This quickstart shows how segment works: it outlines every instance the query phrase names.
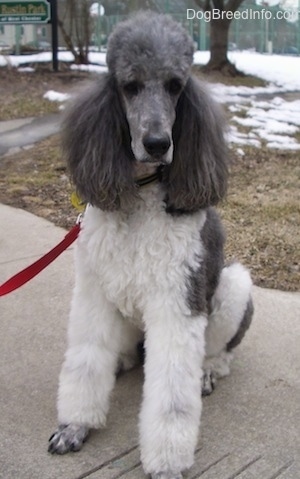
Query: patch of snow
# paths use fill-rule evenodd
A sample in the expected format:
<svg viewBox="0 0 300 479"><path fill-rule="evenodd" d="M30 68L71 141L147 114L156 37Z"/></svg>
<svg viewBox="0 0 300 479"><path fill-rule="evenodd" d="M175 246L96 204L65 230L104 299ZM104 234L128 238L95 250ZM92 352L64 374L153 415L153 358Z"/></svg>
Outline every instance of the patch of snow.
<svg viewBox="0 0 300 479"><path fill-rule="evenodd" d="M277 55L261 54L256 52L246 51L235 51L233 52L228 52L228 59L240 70L247 74L254 75L272 84L274 88L276 87L280 87L287 91L300 90L300 77L299 73L300 69L300 57L298 56ZM197 51L194 55L194 64L205 64L208 62L210 54L207 52Z"/></svg>
<svg viewBox="0 0 300 479"><path fill-rule="evenodd" d="M107 72L107 67L105 66L93 64L83 65L78 65L72 64L71 67L72 70L77 71L84 71L91 72L102 73Z"/></svg>
<svg viewBox="0 0 300 479"><path fill-rule="evenodd" d="M53 90L48 90L43 96L43 98L47 99L50 101L64 102L70 99L71 95L64 93L57 92Z"/></svg>
<svg viewBox="0 0 300 479"><path fill-rule="evenodd" d="M236 151L239 156L244 156L245 154L245 153L241 148L237 148Z"/></svg>
<svg viewBox="0 0 300 479"><path fill-rule="evenodd" d="M281 149L282 151L283 149L290 150L300 150L300 144L298 143L285 143L285 144L278 142L271 142L266 144L267 148Z"/></svg>
<svg viewBox="0 0 300 479"><path fill-rule="evenodd" d="M31 73L35 72L35 69L31 67L21 67L17 69L19 70L17 71L22 72L26 72Z"/></svg>

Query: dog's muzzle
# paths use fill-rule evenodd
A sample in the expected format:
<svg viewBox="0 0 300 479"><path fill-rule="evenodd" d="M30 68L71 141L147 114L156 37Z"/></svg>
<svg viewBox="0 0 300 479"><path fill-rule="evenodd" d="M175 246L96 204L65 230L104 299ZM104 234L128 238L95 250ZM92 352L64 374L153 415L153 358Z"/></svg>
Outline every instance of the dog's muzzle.
<svg viewBox="0 0 300 479"><path fill-rule="evenodd" d="M171 145L171 141L168 135L148 135L143 138L143 145L146 152L150 155L149 161L159 161L162 163L167 163L164 157L168 151Z"/></svg>

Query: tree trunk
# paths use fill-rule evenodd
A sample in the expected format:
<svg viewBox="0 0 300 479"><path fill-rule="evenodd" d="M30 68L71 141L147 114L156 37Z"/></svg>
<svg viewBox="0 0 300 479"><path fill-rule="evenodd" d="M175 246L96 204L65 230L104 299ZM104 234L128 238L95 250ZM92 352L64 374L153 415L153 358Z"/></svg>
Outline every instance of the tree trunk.
<svg viewBox="0 0 300 479"><path fill-rule="evenodd" d="M205 12L209 12L212 16L210 23L210 51L211 55L208 64L202 69L208 71L216 70L226 75L234 76L239 75L243 75L228 59L227 54L229 30L233 14L239 7L244 0L194 0L197 5Z"/></svg>
<svg viewBox="0 0 300 479"><path fill-rule="evenodd" d="M227 56L227 52L229 32L230 25L231 21L224 19L213 19L210 23L210 59L208 63L204 68L205 71L219 71L227 76L232 76L243 75L229 60Z"/></svg>
<svg viewBox="0 0 300 479"><path fill-rule="evenodd" d="M74 64L88 64L89 39L90 31L90 17L89 12L90 0L67 0L64 19L58 18L58 24L67 47L72 53L74 56Z"/></svg>
<svg viewBox="0 0 300 479"><path fill-rule="evenodd" d="M219 70L229 63L227 56L227 50L230 22L223 20L212 20L210 23L210 59L208 65L211 69L215 69Z"/></svg>

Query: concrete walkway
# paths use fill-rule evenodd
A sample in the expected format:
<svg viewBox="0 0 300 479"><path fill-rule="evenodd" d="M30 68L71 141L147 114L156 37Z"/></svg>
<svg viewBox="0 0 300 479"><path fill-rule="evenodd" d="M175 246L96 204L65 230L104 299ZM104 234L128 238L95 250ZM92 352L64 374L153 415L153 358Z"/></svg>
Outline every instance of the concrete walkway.
<svg viewBox="0 0 300 479"><path fill-rule="evenodd" d="M29 118L4 121L0 122L0 156L6 154L12 154L24 147L27 147L52 135L57 133L60 129L61 118L61 114L53 114L38 118Z"/></svg>
<svg viewBox="0 0 300 479"><path fill-rule="evenodd" d="M112 399L112 405L106 430L93 433L81 452L59 457L47 454L47 440L56 427L56 396L58 377L63 357L69 304L73 280L73 251L67 251L41 274L21 289L0 299L0 479L143 479L144 475L140 466L138 446L138 418L143 376L141 369L123 375L118 381ZM195 465L186 477L192 479L300 479L300 295L254 288L255 314L254 322L246 338L237 351L232 373L229 377L220 381L212 396L205 398L199 442ZM50 249L62 239L64 231L43 220L23 211L0 205L0 283Z"/></svg>

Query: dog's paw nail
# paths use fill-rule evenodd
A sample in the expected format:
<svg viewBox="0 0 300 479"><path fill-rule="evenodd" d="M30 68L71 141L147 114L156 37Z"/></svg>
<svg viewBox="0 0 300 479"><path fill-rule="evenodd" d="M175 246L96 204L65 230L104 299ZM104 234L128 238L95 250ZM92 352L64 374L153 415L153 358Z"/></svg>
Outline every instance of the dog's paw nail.
<svg viewBox="0 0 300 479"><path fill-rule="evenodd" d="M80 450L87 436L88 432L88 428L84 426L71 425L61 425L57 431L49 438L49 442L48 451L52 454L64 454L70 451L75 452Z"/></svg>
<svg viewBox="0 0 300 479"><path fill-rule="evenodd" d="M203 372L202 383L202 396L207 396L211 394L215 388L216 380L215 374L209 370Z"/></svg>

